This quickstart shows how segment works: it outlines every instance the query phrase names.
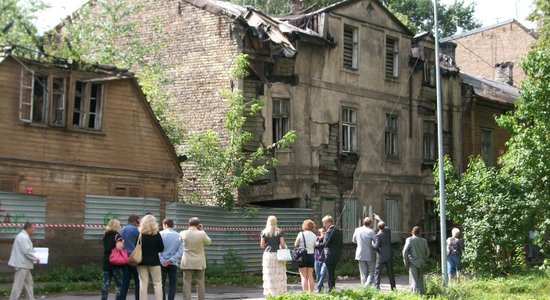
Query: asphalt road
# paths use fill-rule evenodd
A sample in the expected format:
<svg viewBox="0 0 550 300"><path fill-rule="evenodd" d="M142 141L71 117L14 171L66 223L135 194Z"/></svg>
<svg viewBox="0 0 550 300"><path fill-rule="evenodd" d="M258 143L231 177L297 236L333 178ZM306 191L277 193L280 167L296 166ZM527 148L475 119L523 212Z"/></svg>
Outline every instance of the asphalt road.
<svg viewBox="0 0 550 300"><path fill-rule="evenodd" d="M241 287L237 286L225 287L212 287L206 286L206 299L213 299L220 300L225 299L229 300L234 299L246 299L253 300L264 299L261 286L255 287ZM100 297L99 292L91 293L82 293L51 295L46 296L44 299L67 300L96 300ZM349 280L340 280L336 282L336 289L357 288L360 286L360 282L356 279L351 279ZM408 276L396 276L397 290L408 290ZM390 288L387 277L382 277L381 290L389 292ZM288 287L289 291L301 292L301 286L298 284L289 284ZM182 300L183 298L181 288L177 290L176 300ZM133 300L135 295L129 294L127 298L129 300ZM149 299L154 300L154 295L149 293ZM114 299L114 294L110 294L108 299ZM42 295L35 295L36 299L41 299ZM196 294L194 294L194 299L196 299Z"/></svg>

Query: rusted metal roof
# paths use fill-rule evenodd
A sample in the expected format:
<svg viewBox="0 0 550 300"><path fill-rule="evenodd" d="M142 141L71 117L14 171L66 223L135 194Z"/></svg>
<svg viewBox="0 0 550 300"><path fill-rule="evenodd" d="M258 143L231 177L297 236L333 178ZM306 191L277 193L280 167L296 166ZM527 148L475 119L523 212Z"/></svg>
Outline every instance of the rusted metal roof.
<svg viewBox="0 0 550 300"><path fill-rule="evenodd" d="M476 76L460 72L460 76L465 84L470 85L473 89L475 94L491 101L505 104L509 105L513 105L518 99L520 92L518 88L508 84L499 82Z"/></svg>

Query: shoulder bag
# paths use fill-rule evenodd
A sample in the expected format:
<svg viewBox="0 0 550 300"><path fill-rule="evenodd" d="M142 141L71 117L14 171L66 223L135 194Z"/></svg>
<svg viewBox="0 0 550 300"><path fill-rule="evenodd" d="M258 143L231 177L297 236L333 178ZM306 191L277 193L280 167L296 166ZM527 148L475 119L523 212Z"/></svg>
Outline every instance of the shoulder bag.
<svg viewBox="0 0 550 300"><path fill-rule="evenodd" d="M132 266L137 266L142 260L142 234L140 233L137 240L134 250L129 257L129 261L128 264Z"/></svg>
<svg viewBox="0 0 550 300"><path fill-rule="evenodd" d="M296 247L293 249L291 254L293 263L294 264L298 266L302 264L304 261L307 254L307 249L305 237L304 233L302 231L302 238L304 245L304 247Z"/></svg>

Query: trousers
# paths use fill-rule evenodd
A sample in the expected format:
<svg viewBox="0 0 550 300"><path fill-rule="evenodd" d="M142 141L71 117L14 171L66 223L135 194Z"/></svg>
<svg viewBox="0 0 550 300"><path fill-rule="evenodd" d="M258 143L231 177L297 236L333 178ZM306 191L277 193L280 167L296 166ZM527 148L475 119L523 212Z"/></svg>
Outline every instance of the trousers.
<svg viewBox="0 0 550 300"><path fill-rule="evenodd" d="M33 281L31 271L30 269L20 268L16 268L14 278L14 280L9 300L17 300L20 296L23 288L25 288L26 293L29 300L35 300L34 296L33 287Z"/></svg>

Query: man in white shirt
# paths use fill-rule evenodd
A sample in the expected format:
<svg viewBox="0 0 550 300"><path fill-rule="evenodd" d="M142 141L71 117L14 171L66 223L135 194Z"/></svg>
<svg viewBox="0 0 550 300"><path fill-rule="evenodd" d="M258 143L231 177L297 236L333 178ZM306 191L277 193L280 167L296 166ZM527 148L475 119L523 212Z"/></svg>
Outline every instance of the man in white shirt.
<svg viewBox="0 0 550 300"><path fill-rule="evenodd" d="M31 271L34 263L38 263L39 259L34 254L34 250L30 235L34 233L34 224L27 222L24 225L23 229L16 237L14 241L8 265L15 268L14 282L12 288L9 300L18 300L24 286L28 299L34 300L33 281Z"/></svg>
<svg viewBox="0 0 550 300"><path fill-rule="evenodd" d="M367 216L363 221L364 226L356 228L352 238L352 242L357 244L355 259L358 261L361 279L361 283L363 286L372 285L373 281L375 262L375 253L372 245L372 241L376 241L377 237L375 231L371 228L372 220Z"/></svg>

